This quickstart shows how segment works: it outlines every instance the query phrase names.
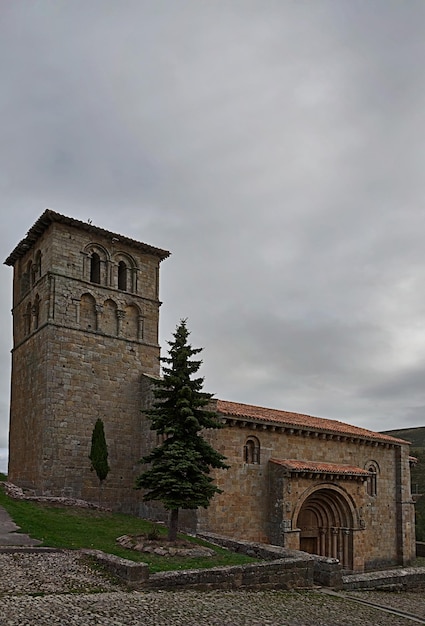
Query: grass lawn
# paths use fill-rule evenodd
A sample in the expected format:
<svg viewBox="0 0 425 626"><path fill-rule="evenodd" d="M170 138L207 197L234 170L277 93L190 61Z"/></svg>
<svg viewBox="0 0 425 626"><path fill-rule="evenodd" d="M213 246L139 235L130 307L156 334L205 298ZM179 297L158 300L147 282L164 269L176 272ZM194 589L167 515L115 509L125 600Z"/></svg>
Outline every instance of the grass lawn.
<svg viewBox="0 0 425 626"><path fill-rule="evenodd" d="M137 536L152 530L152 524L134 516L68 507L60 507L27 501L15 500L7 496L0 487L0 505L5 508L24 533L28 534L33 538L41 540L43 546L71 549L89 548L96 549L128 559L147 563L152 573L160 571L214 567L220 565L239 565L256 560L245 555L233 553L192 537L184 536L189 541L213 548L216 554L214 557L197 558L179 557L165 557L128 550L116 544L116 538L125 534ZM165 539L167 530L161 529Z"/></svg>

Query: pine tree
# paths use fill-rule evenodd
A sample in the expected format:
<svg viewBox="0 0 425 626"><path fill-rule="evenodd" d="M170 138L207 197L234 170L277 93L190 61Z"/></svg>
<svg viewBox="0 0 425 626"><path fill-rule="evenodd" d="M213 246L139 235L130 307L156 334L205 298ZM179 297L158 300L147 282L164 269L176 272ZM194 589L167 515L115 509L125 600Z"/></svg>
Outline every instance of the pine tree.
<svg viewBox="0 0 425 626"><path fill-rule="evenodd" d="M202 351L202 348L192 348L188 341L189 332L186 326L186 320L182 320L174 333L174 341L169 341L169 356L161 359L167 365L163 366L163 378L155 382L153 407L147 414L151 421L151 429L164 437L164 441L147 455L141 459L140 463L150 463L150 467L136 479L136 488L147 490L142 499L161 501L170 514L168 540L175 541L177 534L179 508L194 509L200 507L207 508L213 496L221 491L215 484L210 475L211 468L229 468L224 462L225 457L214 449L200 434L203 429L220 428L216 413L206 408L213 395L202 391L204 378L191 378L200 368L202 361L190 358Z"/></svg>
<svg viewBox="0 0 425 626"><path fill-rule="evenodd" d="M106 478L109 472L110 468L108 464L108 452L104 430L103 420L97 419L93 430L91 444L91 449L89 457L91 461L91 470L95 471L99 480L99 503L101 500L101 491L103 482Z"/></svg>

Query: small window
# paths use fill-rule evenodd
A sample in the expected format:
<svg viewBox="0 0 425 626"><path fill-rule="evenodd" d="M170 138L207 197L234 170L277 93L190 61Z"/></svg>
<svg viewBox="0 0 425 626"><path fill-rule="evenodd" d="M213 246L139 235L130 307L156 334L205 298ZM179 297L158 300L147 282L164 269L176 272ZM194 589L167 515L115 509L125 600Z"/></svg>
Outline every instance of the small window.
<svg viewBox="0 0 425 626"><path fill-rule="evenodd" d="M378 468L376 463L372 462L367 465L366 468L369 474L367 480L367 492L369 496L373 497L377 497L377 486Z"/></svg>
<svg viewBox="0 0 425 626"><path fill-rule="evenodd" d="M33 274L32 269L32 261L29 261L26 266L26 268L21 281L21 294L23 294L27 293L30 289L32 285Z"/></svg>
<svg viewBox="0 0 425 626"><path fill-rule="evenodd" d="M244 459L245 463L250 464L260 464L260 444L257 438L251 436L246 442L244 448Z"/></svg>
<svg viewBox="0 0 425 626"><path fill-rule="evenodd" d="M32 310L31 303L28 303L25 311L24 318L24 331L25 335L28 335L31 331L31 314Z"/></svg>
<svg viewBox="0 0 425 626"><path fill-rule="evenodd" d="M36 255L35 262L35 275L36 279L42 278L41 277L41 264L42 256L41 251L38 251Z"/></svg>
<svg viewBox="0 0 425 626"><path fill-rule="evenodd" d="M125 291L127 291L127 266L125 262L124 261L120 261L118 265L118 289Z"/></svg>
<svg viewBox="0 0 425 626"><path fill-rule="evenodd" d="M40 299L38 295L39 294L37 294L32 310L34 318L34 330L38 329L39 325L40 305Z"/></svg>
<svg viewBox="0 0 425 626"><path fill-rule="evenodd" d="M90 281L94 283L100 284L100 258L98 254L94 252L91 256L90 273Z"/></svg>

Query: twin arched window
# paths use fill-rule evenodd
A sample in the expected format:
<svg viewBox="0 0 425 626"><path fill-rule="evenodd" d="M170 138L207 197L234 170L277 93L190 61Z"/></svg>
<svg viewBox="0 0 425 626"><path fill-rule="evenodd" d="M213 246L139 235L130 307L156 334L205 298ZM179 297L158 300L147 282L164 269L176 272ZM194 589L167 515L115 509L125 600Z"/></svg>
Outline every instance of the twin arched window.
<svg viewBox="0 0 425 626"><path fill-rule="evenodd" d="M129 257L129 260L119 260L117 266L110 277L109 271L111 260L106 255L106 251L103 255L101 250L100 254L93 250L89 255L89 270L90 282L97 284L114 285L121 291L136 291L136 277L133 271L136 267L133 261Z"/></svg>
<svg viewBox="0 0 425 626"><path fill-rule="evenodd" d="M247 464L260 464L260 444L259 440L255 437L249 437L246 441L244 448L244 462Z"/></svg>
<svg viewBox="0 0 425 626"><path fill-rule="evenodd" d="M366 467L365 467L369 474L367 480L367 487L366 485L368 495L372 497L377 497L377 480L379 472L379 466L375 461L371 461L366 464Z"/></svg>

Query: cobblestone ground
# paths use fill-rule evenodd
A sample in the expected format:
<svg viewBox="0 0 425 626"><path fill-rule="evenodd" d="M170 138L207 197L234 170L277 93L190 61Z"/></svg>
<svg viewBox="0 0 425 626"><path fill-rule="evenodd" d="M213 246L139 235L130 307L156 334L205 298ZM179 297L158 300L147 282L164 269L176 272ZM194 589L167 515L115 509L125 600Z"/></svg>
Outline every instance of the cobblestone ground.
<svg viewBox="0 0 425 626"><path fill-rule="evenodd" d="M252 592L197 592L191 591L169 592L141 592L127 591L91 569L76 553L16 554L0 554L0 626L94 625L99 626L141 625L224 626L365 626L372 625L407 626L411 621L336 597L329 597L316 592L282 592L278 591ZM422 594L382 594L369 592L352 594L362 598L388 605L425 617L425 601Z"/></svg>

